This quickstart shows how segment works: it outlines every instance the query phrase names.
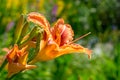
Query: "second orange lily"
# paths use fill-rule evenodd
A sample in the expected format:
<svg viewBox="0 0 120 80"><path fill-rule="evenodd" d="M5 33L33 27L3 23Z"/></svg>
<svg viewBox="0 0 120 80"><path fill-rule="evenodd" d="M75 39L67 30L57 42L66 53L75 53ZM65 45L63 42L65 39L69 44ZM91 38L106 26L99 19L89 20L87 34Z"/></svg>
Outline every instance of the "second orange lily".
<svg viewBox="0 0 120 80"><path fill-rule="evenodd" d="M8 61L8 78L9 78L15 74L20 72L21 71L28 69L32 69L36 67L35 65L29 65L27 64L28 52L26 50L27 46L23 47L20 51L18 48L17 44L15 44L13 48L9 51L6 57L6 58Z"/></svg>

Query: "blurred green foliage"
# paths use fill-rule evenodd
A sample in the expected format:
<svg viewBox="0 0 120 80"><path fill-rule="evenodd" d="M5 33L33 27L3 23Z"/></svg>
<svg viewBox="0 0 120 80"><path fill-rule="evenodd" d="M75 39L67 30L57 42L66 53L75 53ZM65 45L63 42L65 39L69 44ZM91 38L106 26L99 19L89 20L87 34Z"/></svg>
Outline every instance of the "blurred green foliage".
<svg viewBox="0 0 120 80"><path fill-rule="evenodd" d="M53 60L47 62L43 62L37 63L38 67L38 68L31 70L23 72L12 79L15 80L22 80L20 79L27 80L119 80L120 78L120 42L119 44L120 38L120 1L118 0L21 0L23 1L17 0L0 0L0 55L1 53L0 60L1 60L2 55L3 55L7 54L1 50L6 47L9 47L14 44L12 44L14 33L15 28L17 21L21 14L26 14L32 11L36 11L41 13L44 14L51 23L55 22L58 18L64 18L67 23L71 24L72 27L75 33L75 38L76 38L88 32L92 32L92 34L83 39L81 39L78 43L87 47L91 48L93 51L92 58L88 59L86 55L82 54L75 54L65 55ZM0 79L3 80L5 79L7 73L8 72L4 71L0 74Z"/></svg>

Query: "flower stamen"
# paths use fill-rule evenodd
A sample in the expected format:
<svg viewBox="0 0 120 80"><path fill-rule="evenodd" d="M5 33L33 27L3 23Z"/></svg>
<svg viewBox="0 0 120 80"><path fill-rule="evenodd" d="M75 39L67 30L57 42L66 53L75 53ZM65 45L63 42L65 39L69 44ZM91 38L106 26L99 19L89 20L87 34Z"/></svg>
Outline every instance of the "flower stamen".
<svg viewBox="0 0 120 80"><path fill-rule="evenodd" d="M90 34L91 34L91 32L87 32L89 33L82 35L84 36L80 36L80 37L76 39L71 42L68 43L71 44L87 36Z"/></svg>

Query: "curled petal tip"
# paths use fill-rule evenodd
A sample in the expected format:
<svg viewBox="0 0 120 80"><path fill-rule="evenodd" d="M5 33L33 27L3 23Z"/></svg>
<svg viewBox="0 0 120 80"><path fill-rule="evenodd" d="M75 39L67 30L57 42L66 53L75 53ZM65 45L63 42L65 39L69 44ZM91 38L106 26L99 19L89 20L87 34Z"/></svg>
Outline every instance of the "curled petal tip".
<svg viewBox="0 0 120 80"><path fill-rule="evenodd" d="M26 69L32 69L37 67L38 66L32 65L26 65Z"/></svg>
<svg viewBox="0 0 120 80"><path fill-rule="evenodd" d="M86 48L85 52L88 54L88 58L91 59L92 50L90 50Z"/></svg>
<svg viewBox="0 0 120 80"><path fill-rule="evenodd" d="M91 55L88 55L88 58L91 59Z"/></svg>

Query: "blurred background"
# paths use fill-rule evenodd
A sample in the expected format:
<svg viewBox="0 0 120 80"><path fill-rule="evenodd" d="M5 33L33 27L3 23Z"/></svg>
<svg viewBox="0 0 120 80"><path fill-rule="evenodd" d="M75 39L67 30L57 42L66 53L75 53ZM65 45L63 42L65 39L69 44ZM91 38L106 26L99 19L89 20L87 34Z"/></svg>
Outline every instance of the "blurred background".
<svg viewBox="0 0 120 80"><path fill-rule="evenodd" d="M93 52L91 59L88 59L88 56L84 54L70 54L62 56L56 59L50 61L37 63L38 68L31 70L30 70L23 72L15 77L13 80L22 80L20 79L27 80L119 80L120 78L120 25L120 1L118 0L0 0L0 61L2 57L2 56L6 54L6 53L2 51L3 48L12 45L13 37L14 32L17 21L19 18L21 14L26 14L33 11L39 12L43 14L48 20L51 24L55 22L58 18L63 18L67 24L68 22L72 27L74 31L75 36L74 38L81 36L86 33L90 32L92 33L88 36L76 42L83 46L91 49ZM7 72L8 71L1 72L0 79L4 80L6 76Z"/></svg>

